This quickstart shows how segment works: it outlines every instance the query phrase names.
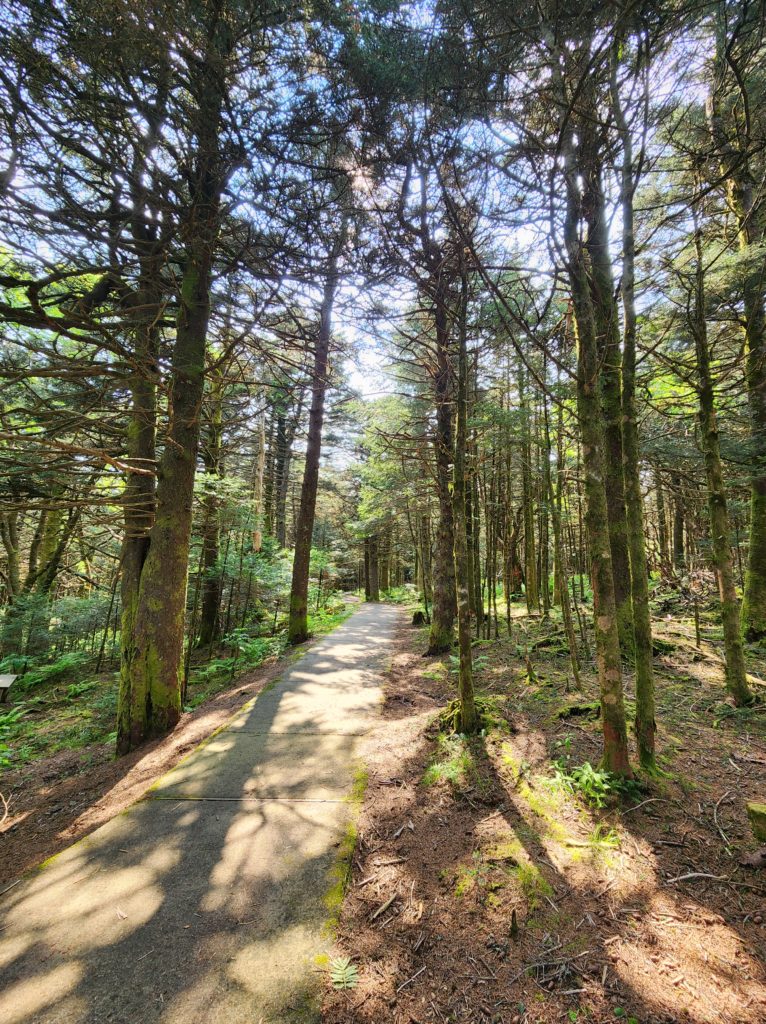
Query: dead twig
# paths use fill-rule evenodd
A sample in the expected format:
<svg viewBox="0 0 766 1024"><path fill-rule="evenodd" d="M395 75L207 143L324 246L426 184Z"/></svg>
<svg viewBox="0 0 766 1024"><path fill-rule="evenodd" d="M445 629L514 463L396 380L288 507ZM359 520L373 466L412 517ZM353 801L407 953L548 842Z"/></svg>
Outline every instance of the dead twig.
<svg viewBox="0 0 766 1024"><path fill-rule="evenodd" d="M403 989L407 986L426 970L426 965L423 965L418 971L399 986L396 990L397 994Z"/></svg>
<svg viewBox="0 0 766 1024"><path fill-rule="evenodd" d="M713 810L713 817L715 825L725 844L727 851L730 847L730 843L718 820L717 812L720 805L725 798L729 796L731 791L726 791L719 799L716 803Z"/></svg>
<svg viewBox="0 0 766 1024"><path fill-rule="evenodd" d="M381 905L377 909L371 916L370 921L374 921L386 911L394 902L398 896L398 892L396 892Z"/></svg>

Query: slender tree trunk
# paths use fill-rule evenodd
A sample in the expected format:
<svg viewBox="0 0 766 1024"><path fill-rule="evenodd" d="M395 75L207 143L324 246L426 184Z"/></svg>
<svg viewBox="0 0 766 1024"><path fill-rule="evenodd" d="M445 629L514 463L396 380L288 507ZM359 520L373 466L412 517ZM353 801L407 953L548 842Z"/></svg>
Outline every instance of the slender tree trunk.
<svg viewBox="0 0 766 1024"><path fill-rule="evenodd" d="M434 383L434 393L436 409L436 431L434 442L439 510L439 518L435 540L433 563L433 589L432 616L427 654L437 654L450 650L452 645L456 607L453 506L451 493L453 452L451 403L452 389L448 350L449 329L446 311L446 298L436 304L436 324L437 365Z"/></svg>
<svg viewBox="0 0 766 1024"><path fill-rule="evenodd" d="M290 457L290 447L287 436L287 417L285 409L280 409L276 422L275 452L274 463L275 468L274 477L274 534L279 548L283 550L286 546L286 503L289 479Z"/></svg>
<svg viewBox="0 0 766 1024"><path fill-rule="evenodd" d="M561 582L559 598L561 605L562 617L569 650L574 683L577 689L581 689L580 666L567 585L568 570L565 544L563 543L561 517L563 482L562 459L562 442L563 426L561 409L559 406L559 442L557 447L556 491L554 495L552 478L550 472L546 473L547 499L551 506L554 543L554 559L558 575ZM544 408L544 423L546 446L546 451L550 453L551 447L547 404Z"/></svg>
<svg viewBox="0 0 766 1024"><path fill-rule="evenodd" d="M454 555L458 625L460 726L460 732L469 734L475 732L478 726L478 718L474 698L471 643L472 639L470 606L471 566L468 554L466 512L466 481L465 458L467 443L467 419L468 377L466 325L467 301L467 278L463 269L461 291L460 320L458 334L458 366L456 404L457 408L453 481L454 521Z"/></svg>
<svg viewBox="0 0 766 1024"><path fill-rule="evenodd" d="M591 117L580 116L569 120L562 128L564 171L567 196L564 236L578 347L577 389L579 422L582 444L586 502L586 525L590 550L596 653L601 701L605 767L616 774L631 775L629 759L621 671L620 642L617 621L606 488L606 454L604 412L600 396L601 358L590 280L588 275L589 259L580 237L584 206L589 199L587 192L598 156L593 150ZM566 94L558 67L554 66L554 77L564 98ZM586 50L584 44L578 56L581 64Z"/></svg>
<svg viewBox="0 0 766 1024"><path fill-rule="evenodd" d="M684 497L680 475L674 473L672 477L673 491L673 564L676 572L683 573L685 566L684 528L685 520Z"/></svg>
<svg viewBox="0 0 766 1024"><path fill-rule="evenodd" d="M697 260L692 328L696 353L699 396L699 421L708 487L708 501L713 559L718 580L724 638L726 687L738 707L751 703L752 697L748 687L743 647L740 631L740 610L736 589L726 494L720 452L720 444L710 363L705 306L704 274L700 233L699 228L695 232Z"/></svg>
<svg viewBox="0 0 766 1024"><path fill-rule="evenodd" d="M306 454L300 502L296 524L288 635L290 642L294 644L308 640L308 590L312 539L316 505L329 354L332 335L332 312L340 278L339 261L346 237L348 220L345 210L341 215L341 224L333 244L320 311L320 320L315 349Z"/></svg>
<svg viewBox="0 0 766 1024"><path fill-rule="evenodd" d="M745 640L757 641L766 638L766 274L763 258L757 254L766 237L766 201L764 197L762 171L757 170L762 139L751 137L752 127L747 108L762 103L762 83L739 65L729 48L738 33L744 38L762 28L763 10L742 3L729 13L725 3L716 4L716 45L715 74L707 108L711 136L727 186L727 199L737 221L739 250L742 258L741 282L745 319L746 370L750 426L750 478L751 500L749 541L742 610L742 627ZM718 95L726 89L727 79L733 71L736 78L734 89L737 102L732 104L729 97Z"/></svg>
<svg viewBox="0 0 766 1024"><path fill-rule="evenodd" d="M369 593L366 599L371 602L378 602L380 598L379 546L377 535L371 535L367 540L368 573L369 585Z"/></svg>
<svg viewBox="0 0 766 1024"><path fill-rule="evenodd" d="M370 561L370 549L371 539L369 536L364 538L364 545L363 549L364 555L364 583L365 601L368 602L371 600Z"/></svg>
<svg viewBox="0 0 766 1024"><path fill-rule="evenodd" d="M590 284L601 366L600 375L600 388L604 419L605 461L605 482L617 620L621 651L626 658L632 659L634 651L634 638L631 601L631 571L628 543L628 531L624 477L621 381L622 363L618 314L609 247L608 226L600 163L596 159L589 164L586 187L588 191L589 225L587 245L590 258Z"/></svg>
<svg viewBox="0 0 766 1024"><path fill-rule="evenodd" d="M529 415L523 366L520 363L518 374L519 404L522 420L521 462L522 466L522 499L524 530L524 570L526 603L528 614L539 614L539 594L537 584L537 574L534 524L535 520L531 473L531 452Z"/></svg>
<svg viewBox="0 0 766 1024"><path fill-rule="evenodd" d="M622 437L628 544L630 560L630 593L636 669L636 706L635 729L641 767L652 772L656 769L655 754L655 736L656 732L652 634L649 602L648 575L644 533L643 499L640 482L638 426L635 393L637 321L635 299L635 243L633 197L636 186L631 132L625 118L620 99L617 72L617 46L614 46L611 84L613 107L622 143L623 161L621 176L621 204L623 227L623 251L621 287L624 323L622 369Z"/></svg>
<svg viewBox="0 0 766 1024"><path fill-rule="evenodd" d="M658 525L658 534L659 560L661 570L666 570L671 561L670 557L664 488L660 470L655 465L654 472L654 484Z"/></svg>
<svg viewBox="0 0 766 1024"><path fill-rule="evenodd" d="M256 451L254 460L252 497L253 509L252 547L254 553L258 553L262 550L264 531L264 482L266 455L265 411L261 411L258 415L256 430Z"/></svg>
<svg viewBox="0 0 766 1024"><path fill-rule="evenodd" d="M202 575L201 603L198 640L200 646L211 646L219 635L219 615L221 599L221 573L218 565L220 530L220 501L216 488L222 473L221 453L223 386L222 372L218 370L213 376L210 387L208 436L202 450L202 460L206 470L208 486L202 498L203 514L202 549L201 569Z"/></svg>

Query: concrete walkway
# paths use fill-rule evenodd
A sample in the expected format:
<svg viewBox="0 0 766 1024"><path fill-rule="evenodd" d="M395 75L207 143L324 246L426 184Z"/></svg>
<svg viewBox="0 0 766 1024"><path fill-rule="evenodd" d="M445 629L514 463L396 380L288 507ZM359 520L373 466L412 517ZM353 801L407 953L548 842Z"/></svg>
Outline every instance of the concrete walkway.
<svg viewBox="0 0 766 1024"><path fill-rule="evenodd" d="M327 898L352 809L348 799L357 769L355 749L359 736L372 726L380 698L380 676L401 612L390 606L366 605L287 670L279 681L165 777L139 803L58 856L0 899L0 1020L5 1024L143 1024L241 1024L316 1021L317 959L329 949Z"/></svg>

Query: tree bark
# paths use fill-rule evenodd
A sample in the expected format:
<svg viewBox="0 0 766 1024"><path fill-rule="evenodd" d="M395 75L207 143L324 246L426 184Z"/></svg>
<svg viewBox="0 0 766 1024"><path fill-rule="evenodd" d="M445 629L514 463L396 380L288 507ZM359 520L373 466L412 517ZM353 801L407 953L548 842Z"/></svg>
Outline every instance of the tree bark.
<svg viewBox="0 0 766 1024"><path fill-rule="evenodd" d="M694 304L691 327L694 340L697 363L700 431L707 479L712 553L718 582L724 638L726 687L738 707L753 701L748 686L743 646L740 631L740 609L736 590L726 493L720 454L720 444L710 363L705 306L704 275L700 232L698 228L695 232L697 263L694 285Z"/></svg>
<svg viewBox="0 0 766 1024"><path fill-rule="evenodd" d="M333 243L324 285L314 357L306 454L300 501L296 522L288 636L291 643L300 643L308 639L308 591L311 551L317 492L329 355L332 336L332 312L340 279L339 260L346 238L348 217L344 209L341 215L340 227Z"/></svg>
<svg viewBox="0 0 766 1024"><path fill-rule="evenodd" d="M614 45L611 84L612 104L621 140L623 160L620 185L623 231L622 273L621 288L624 322L622 368L622 421L623 473L625 489L628 546L630 561L630 596L636 672L636 705L635 728L640 764L646 771L656 771L655 750L656 722L653 665L653 650L644 528L643 499L640 480L638 425L635 392L637 324L635 293L635 236L633 198L636 185L631 131L623 113L618 83L618 48ZM619 571L619 567L613 561L613 570Z"/></svg>
<svg viewBox="0 0 766 1024"><path fill-rule="evenodd" d="M453 642L456 601L454 555L454 527L451 489L453 449L451 401L453 392L448 350L448 326L445 299L436 306L436 324L437 365L434 383L434 394L436 409L436 428L434 443L439 511L439 519L436 532L432 570L433 574L432 618L427 654L437 654L450 650Z"/></svg>
<svg viewBox="0 0 766 1024"><path fill-rule="evenodd" d="M582 444L586 508L585 519L590 551L597 667L601 699L605 768L620 775L631 775L629 759L621 671L620 640L618 630L606 486L605 415L600 393L602 355L589 273L590 257L579 233L584 222L583 209L591 199L588 189L596 171L592 162L598 158L588 140L595 120L585 87L584 112L574 113L562 127L562 147L566 193L564 240L578 347L577 385L578 415ZM564 110L568 109L567 92L560 67L555 62L551 67ZM585 68L588 46L583 42L573 58L581 76L591 74Z"/></svg>
<svg viewBox="0 0 766 1024"><path fill-rule="evenodd" d="M454 556L458 626L459 672L460 732L468 734L475 732L479 726L473 688L471 612L470 608L471 566L468 554L468 543L466 517L466 481L465 458L467 443L467 402L468 380L466 324L467 302L467 277L463 269L462 278L458 341L457 409L453 481L454 523Z"/></svg>
<svg viewBox="0 0 766 1024"><path fill-rule="evenodd" d="M123 637L121 682L118 709L117 749L121 754L174 727L181 714L184 627L193 496L203 391L212 268L220 224L220 197L227 173L219 150L219 129L226 82L221 67L234 43L229 28L212 12L206 51L195 66L197 107L193 114L196 149L190 182L191 198L181 226L184 248L175 341L172 357L169 403L170 422L167 439L159 462L156 495L156 514L150 530L133 609L129 610L128 630Z"/></svg>
<svg viewBox="0 0 766 1024"><path fill-rule="evenodd" d="M220 528L220 501L216 488L222 474L221 450L222 428L223 379L221 370L217 369L211 379L209 401L209 420L206 440L202 447L202 460L206 472L208 485L202 498L203 518L201 571L202 575L202 590L198 642L199 646L211 646L220 633L219 615L221 599L221 573L218 565Z"/></svg>

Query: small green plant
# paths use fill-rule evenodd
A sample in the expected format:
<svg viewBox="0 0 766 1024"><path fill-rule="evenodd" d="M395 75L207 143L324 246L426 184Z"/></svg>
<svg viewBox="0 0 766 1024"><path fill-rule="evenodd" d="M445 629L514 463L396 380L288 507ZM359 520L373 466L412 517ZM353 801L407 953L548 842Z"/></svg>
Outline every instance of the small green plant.
<svg viewBox="0 0 766 1024"><path fill-rule="evenodd" d="M571 746L572 744L571 735L567 734L563 740L558 740L554 743L554 747L558 749L563 749L567 762L571 754Z"/></svg>
<svg viewBox="0 0 766 1024"><path fill-rule="evenodd" d="M607 849L618 849L620 846L620 838L617 832L613 828L609 828L602 823L598 823L589 837L589 841L596 847Z"/></svg>
<svg viewBox="0 0 766 1024"><path fill-rule="evenodd" d="M571 767L564 759L560 759L554 763L554 780L556 784L566 791L572 794L579 794L591 806L602 809L615 788L613 776L606 770L594 767L590 762L586 762L582 765Z"/></svg>
<svg viewBox="0 0 766 1024"><path fill-rule="evenodd" d="M88 655L83 652L73 651L62 655L53 663L36 668L29 671L19 679L16 686L26 691L32 688L60 680L81 671L82 667L89 659Z"/></svg>
<svg viewBox="0 0 766 1024"><path fill-rule="evenodd" d="M456 788L462 788L475 781L476 772L475 761L471 750L466 738L457 734L446 735L442 733L437 738L439 751L436 757L426 770L422 780L423 784L427 786L440 782L447 782Z"/></svg>
<svg viewBox="0 0 766 1024"><path fill-rule="evenodd" d="M618 1006L613 1009L614 1016L625 1020L626 1024L639 1024L638 1019L633 1016L628 1016L624 1008Z"/></svg>
<svg viewBox="0 0 766 1024"><path fill-rule="evenodd" d="M71 684L67 687L66 694L66 698L70 700L78 697L94 689L98 684L94 681L84 682Z"/></svg>
<svg viewBox="0 0 766 1024"><path fill-rule="evenodd" d="M490 658L486 655L480 655L472 658L472 667L475 672L480 672L488 668L490 664ZM459 673L460 661L458 655L449 654L450 668L450 673L455 674Z"/></svg>
<svg viewBox="0 0 766 1024"><path fill-rule="evenodd" d="M339 957L330 961L329 967L331 980L333 987L338 990L348 990L356 988L358 984L358 969L348 957Z"/></svg>
<svg viewBox="0 0 766 1024"><path fill-rule="evenodd" d="M11 749L5 741L14 731L26 713L26 708L24 704L19 704L0 715L0 768L8 768L13 762L13 757Z"/></svg>

